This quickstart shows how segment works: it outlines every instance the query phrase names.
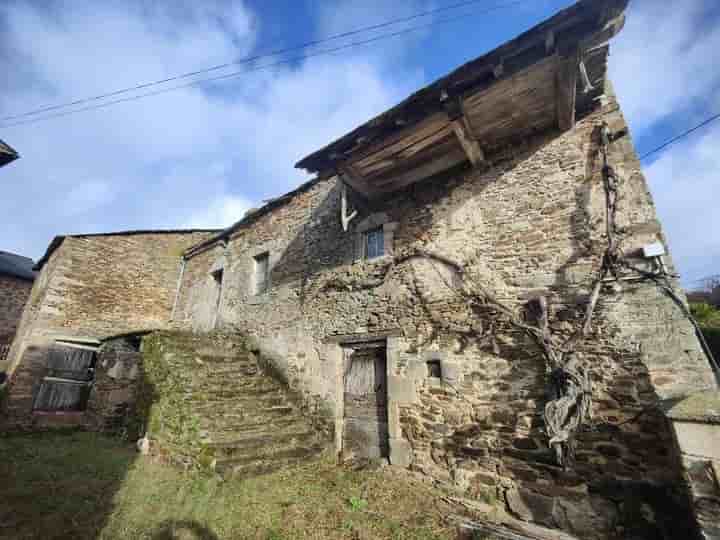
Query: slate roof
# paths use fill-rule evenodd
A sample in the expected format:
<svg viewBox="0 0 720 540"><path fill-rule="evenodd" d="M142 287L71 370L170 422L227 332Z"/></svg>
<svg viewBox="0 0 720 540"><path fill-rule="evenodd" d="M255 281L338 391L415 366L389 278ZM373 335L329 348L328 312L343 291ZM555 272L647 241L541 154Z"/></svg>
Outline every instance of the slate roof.
<svg viewBox="0 0 720 540"><path fill-rule="evenodd" d="M33 259L8 252L0 251L0 274L7 275L22 279L31 281L35 279L36 274L33 270L34 264Z"/></svg>
<svg viewBox="0 0 720 540"><path fill-rule="evenodd" d="M559 12L550 18L495 49L459 67L452 72L419 90L395 106L372 119L345 135L299 161L294 167L314 173L335 167L335 160L370 145L374 141L430 115L434 112L443 110L443 94L447 97L459 96L473 89L495 83L496 77L492 76L494 67L503 63L505 57L513 55L513 50L525 50L532 44L545 41L548 32L559 33L569 32L568 40L574 43L581 42L597 32L604 32L603 27L625 12L629 0L580 0L575 4ZM615 28L607 37L611 37L621 28Z"/></svg>
<svg viewBox="0 0 720 540"><path fill-rule="evenodd" d="M19 157L19 154L11 147L6 143L0 140L0 167L9 163L13 161Z"/></svg>
<svg viewBox="0 0 720 540"><path fill-rule="evenodd" d="M114 236L124 236L144 234L184 234L200 232L220 233L224 229L191 228L193 229L164 229L130 230L110 232L79 234L59 235L54 237L40 260L34 265L33 270L40 271L49 258L62 243L66 237L85 238L91 237Z"/></svg>

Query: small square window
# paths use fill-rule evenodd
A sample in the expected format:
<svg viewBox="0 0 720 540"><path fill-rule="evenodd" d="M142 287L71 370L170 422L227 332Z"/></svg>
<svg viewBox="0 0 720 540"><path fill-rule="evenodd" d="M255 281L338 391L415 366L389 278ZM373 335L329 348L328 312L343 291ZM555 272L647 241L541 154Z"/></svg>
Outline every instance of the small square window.
<svg viewBox="0 0 720 540"><path fill-rule="evenodd" d="M269 288L269 253L264 253L254 257L254 266L255 264L254 272L255 294L263 294L267 292Z"/></svg>
<svg viewBox="0 0 720 540"><path fill-rule="evenodd" d="M368 231L364 235L364 244L365 258L370 259L376 258L384 255L384 238L383 229L382 226Z"/></svg>
<svg viewBox="0 0 720 540"><path fill-rule="evenodd" d="M442 373L441 364L440 360L430 360L426 362L427 370L427 376L431 378L442 378Z"/></svg>

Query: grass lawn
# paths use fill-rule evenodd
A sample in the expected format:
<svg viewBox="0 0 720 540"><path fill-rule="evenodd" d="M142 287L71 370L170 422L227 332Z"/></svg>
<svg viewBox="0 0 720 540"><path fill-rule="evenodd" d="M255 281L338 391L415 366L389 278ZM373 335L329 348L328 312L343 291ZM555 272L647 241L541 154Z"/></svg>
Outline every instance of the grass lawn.
<svg viewBox="0 0 720 540"><path fill-rule="evenodd" d="M118 539L187 540L254 539L267 540L312 539L454 539L453 529L441 519L447 508L436 492L389 469L359 472L336 466L329 458L269 475L245 480L237 479L224 481L195 473L187 473L140 458L133 448L100 435L79 433L17 435L0 437L0 539Z"/></svg>

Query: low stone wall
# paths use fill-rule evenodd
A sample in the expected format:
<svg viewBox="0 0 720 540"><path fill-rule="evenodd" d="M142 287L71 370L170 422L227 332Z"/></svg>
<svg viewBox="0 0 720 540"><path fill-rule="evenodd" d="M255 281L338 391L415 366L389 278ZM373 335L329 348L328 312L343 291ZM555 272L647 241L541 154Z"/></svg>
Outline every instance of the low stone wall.
<svg viewBox="0 0 720 540"><path fill-rule="evenodd" d="M677 458L680 462L683 471L687 493L697 525L699 537L705 540L720 540L720 391L712 390L695 394L679 400L670 400L665 403L666 414L672 425L676 444Z"/></svg>
<svg viewBox="0 0 720 540"><path fill-rule="evenodd" d="M143 372L142 365L142 354L139 350L139 337L125 337L106 341L99 350L94 383L89 397L84 426L91 430L118 434L129 440L136 440L142 433L144 426L137 413L136 402L142 383Z"/></svg>

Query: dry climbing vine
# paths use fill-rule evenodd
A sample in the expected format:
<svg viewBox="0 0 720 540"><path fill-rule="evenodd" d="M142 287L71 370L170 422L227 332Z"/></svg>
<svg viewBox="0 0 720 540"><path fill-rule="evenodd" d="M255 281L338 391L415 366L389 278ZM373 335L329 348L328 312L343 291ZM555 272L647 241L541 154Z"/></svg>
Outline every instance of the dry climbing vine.
<svg viewBox="0 0 720 540"><path fill-rule="evenodd" d="M495 313L495 320L503 320L532 339L541 351L549 371L549 393L543 416L550 447L554 450L558 465L567 466L573 461L576 435L581 426L588 424L592 416L592 388L589 369L578 357L576 350L579 343L590 333L594 314L605 279L610 275L617 281L620 268L636 272L643 278L654 280L679 306L688 317L688 310L674 292L664 272L656 273L648 272L630 265L623 255L619 242L620 230L616 222L619 178L608 159L609 144L621 134L613 135L604 122L600 129L600 152L602 159L602 176L605 199L607 244L588 299L582 323L571 336L559 343L549 328L547 299L539 296L530 305L534 324L529 324L491 293L477 277L466 271L463 265L445 256L420 248L412 248L378 265L373 265L371 275L362 277L356 273L331 277L318 285L316 294L328 290L360 290L381 286L393 269L413 259L425 259L433 263L437 262L452 270L459 279L457 283L451 283L438 271L446 286L457 294L473 313L485 313L489 310ZM495 355L500 352L495 336L495 322L483 326L481 319L462 328L436 315L423 303L424 312L434 324L465 339L469 336L479 338L491 346ZM413 279L409 281L417 297L423 299L423 294L413 267Z"/></svg>

